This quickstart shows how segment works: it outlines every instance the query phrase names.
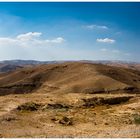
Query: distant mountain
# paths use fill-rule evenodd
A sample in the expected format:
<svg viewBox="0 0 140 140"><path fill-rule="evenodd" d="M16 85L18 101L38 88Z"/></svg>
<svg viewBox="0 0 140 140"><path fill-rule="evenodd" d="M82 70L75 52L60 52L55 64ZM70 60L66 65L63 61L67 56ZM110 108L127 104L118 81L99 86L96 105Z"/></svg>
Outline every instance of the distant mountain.
<svg viewBox="0 0 140 140"><path fill-rule="evenodd" d="M16 65L10 64L0 64L0 72L9 72L19 69L24 67Z"/></svg>
<svg viewBox="0 0 140 140"><path fill-rule="evenodd" d="M4 64L17 65L22 65L20 66L28 65L32 65L45 64L52 64L59 63L68 62L72 62L70 61L44 61L30 60L3 60L5 61L0 61L0 64Z"/></svg>
<svg viewBox="0 0 140 140"><path fill-rule="evenodd" d="M79 62L77 61L44 61L28 60L3 60L5 61L0 61L0 72L8 72L13 71L17 69L22 68L26 66L31 66L45 64L60 64L66 62ZM115 61L107 60L80 60L80 62L85 62L89 63L102 64L112 66L121 67L128 68L136 70L140 70L140 63L136 62L121 61L113 60Z"/></svg>
<svg viewBox="0 0 140 140"><path fill-rule="evenodd" d="M3 60L5 61L0 61L0 64L5 64L16 65L20 66L19 65L23 66L26 65L31 65L44 64L46 63L46 61L42 62L44 61L40 62L42 61L28 60Z"/></svg>
<svg viewBox="0 0 140 140"><path fill-rule="evenodd" d="M43 61L29 60L3 60L5 61L0 61L0 73L3 72L10 72L15 70L18 69L30 66L32 66L44 64L57 64L65 62L69 62L67 61Z"/></svg>
<svg viewBox="0 0 140 140"><path fill-rule="evenodd" d="M30 60L3 60L5 61L0 61L0 64L10 64L14 65L12 64L17 65L30 65L45 64L52 64L56 63L71 62L78 62L76 61L85 62L95 63L108 64L112 63L125 64L140 64L139 62L126 61L112 60L79 60L75 61L77 60L73 61L75 60L70 60L56 61L44 61Z"/></svg>
<svg viewBox="0 0 140 140"><path fill-rule="evenodd" d="M136 70L140 70L140 63L136 62L126 61L112 60L99 60L91 61L87 60L83 60L80 62L85 62L97 64L102 64L110 66L122 67Z"/></svg>

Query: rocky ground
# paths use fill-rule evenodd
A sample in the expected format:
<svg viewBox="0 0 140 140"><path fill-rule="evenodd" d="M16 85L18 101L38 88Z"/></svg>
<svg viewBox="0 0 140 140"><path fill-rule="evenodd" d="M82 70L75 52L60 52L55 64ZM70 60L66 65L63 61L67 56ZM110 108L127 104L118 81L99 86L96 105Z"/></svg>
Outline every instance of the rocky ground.
<svg viewBox="0 0 140 140"><path fill-rule="evenodd" d="M22 138L26 137L30 138L43 137L45 138L50 137L83 137L87 138L94 137L101 137L105 138L109 137L122 137L133 138L140 137L140 71L135 69L98 64L77 62L72 62L70 63L53 64L43 65L36 65L34 66L21 68L10 72L0 73L0 137L9 138Z"/></svg>
<svg viewBox="0 0 140 140"><path fill-rule="evenodd" d="M0 97L0 137L8 138L25 137L33 137L31 138L42 137L46 138L49 137L110 137L122 137L133 138L140 137L140 96L137 94L127 94L123 93L119 94L95 94L97 95L89 94L77 93L61 94L57 94L53 95L49 93L45 94L35 93L31 93L33 94L9 95Z"/></svg>

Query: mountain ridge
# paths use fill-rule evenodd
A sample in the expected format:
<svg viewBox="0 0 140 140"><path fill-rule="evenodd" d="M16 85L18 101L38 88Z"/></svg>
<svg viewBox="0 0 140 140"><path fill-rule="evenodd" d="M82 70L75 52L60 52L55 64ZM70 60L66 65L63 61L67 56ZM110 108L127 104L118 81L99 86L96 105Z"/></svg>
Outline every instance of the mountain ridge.
<svg viewBox="0 0 140 140"><path fill-rule="evenodd" d="M22 68L28 66L32 66L44 64L59 64L69 62L81 62L90 63L101 64L113 66L122 67L129 68L137 70L140 70L140 63L136 62L121 61L115 60L111 61L113 60L83 60L71 61L73 60L65 61L45 61L29 60L3 60L5 61L0 61L0 72L8 72L13 71L19 68Z"/></svg>
<svg viewBox="0 0 140 140"><path fill-rule="evenodd" d="M15 94L35 92L38 90L44 90L47 92L52 92L67 93L72 92L77 93L98 93L123 92L135 92L139 91L140 87L140 71L112 66L105 65L101 64L97 64L78 62L64 62L66 63L56 64L45 64L37 65L30 67L26 67L7 73L0 74L0 93L4 95L5 94L17 93Z"/></svg>

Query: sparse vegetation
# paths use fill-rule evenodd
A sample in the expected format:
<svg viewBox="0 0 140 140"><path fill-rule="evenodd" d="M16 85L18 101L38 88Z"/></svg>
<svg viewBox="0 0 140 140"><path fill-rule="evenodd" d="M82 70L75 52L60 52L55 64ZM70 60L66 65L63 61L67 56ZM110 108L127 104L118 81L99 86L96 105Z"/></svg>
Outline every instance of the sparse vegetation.
<svg viewBox="0 0 140 140"><path fill-rule="evenodd" d="M43 107L42 110L53 109L58 109L67 111L70 107L69 105L61 104L58 103L54 104L48 104Z"/></svg>
<svg viewBox="0 0 140 140"><path fill-rule="evenodd" d="M83 106L86 107L93 107L99 105L112 105L119 104L123 102L127 102L129 99L133 97L134 96L126 96L122 97L114 97L110 98L96 97L85 99L83 99L84 103Z"/></svg>
<svg viewBox="0 0 140 140"><path fill-rule="evenodd" d="M132 71L113 67L109 66L110 72L108 72L108 66L99 64L98 65L94 64L77 62L63 64L39 65L35 67L30 67L22 69L22 73L20 69L18 71L2 74L0 76L0 95L4 93L12 95L4 96L0 96L0 133L4 137L47 137L70 137L103 137L138 136L137 132L131 131L132 135L129 132L134 129L140 128L140 125L133 125L136 124L140 124L140 116L139 112L140 102L140 96L133 90L135 87L139 88L139 82L131 79L139 79L139 75ZM131 93L123 92L129 90L133 92ZM138 112L132 118L133 113ZM30 94L22 94L24 93L32 93Z"/></svg>
<svg viewBox="0 0 140 140"><path fill-rule="evenodd" d="M56 116L50 120L55 121L53 122L58 123L66 126L73 125L73 119L69 117L63 116Z"/></svg>
<svg viewBox="0 0 140 140"><path fill-rule="evenodd" d="M133 114L134 123L137 124L139 124L140 126L140 114Z"/></svg>
<svg viewBox="0 0 140 140"><path fill-rule="evenodd" d="M102 88L87 88L89 89L85 89L81 92L90 94L99 93L104 93L106 91Z"/></svg>
<svg viewBox="0 0 140 140"><path fill-rule="evenodd" d="M12 121L17 120L17 118L13 116L5 116L5 118L4 116L2 120L4 121L8 121L8 122Z"/></svg>
<svg viewBox="0 0 140 140"><path fill-rule="evenodd" d="M37 111L41 106L42 105L32 102L28 102L26 103L21 105L17 107L17 110L22 111Z"/></svg>

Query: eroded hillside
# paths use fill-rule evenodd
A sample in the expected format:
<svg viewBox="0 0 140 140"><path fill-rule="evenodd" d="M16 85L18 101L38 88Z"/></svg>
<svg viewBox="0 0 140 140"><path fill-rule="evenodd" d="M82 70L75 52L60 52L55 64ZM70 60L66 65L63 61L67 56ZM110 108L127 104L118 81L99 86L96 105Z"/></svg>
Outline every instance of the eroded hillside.
<svg viewBox="0 0 140 140"><path fill-rule="evenodd" d="M45 138L50 137L127 137L132 138L140 137L140 72L132 69L96 64L77 62L70 62L70 63L39 65L27 67L10 72L0 74L0 137L8 137L12 138L27 137L37 138L41 137Z"/></svg>
<svg viewBox="0 0 140 140"><path fill-rule="evenodd" d="M41 65L27 68L23 68L15 71L14 72L6 73L0 75L0 94L2 95L9 94L13 94L28 93L40 90L48 92L63 92L67 93L71 92L78 93L98 93L123 92L139 92L140 84L140 72L135 70L134 70L103 65L101 64L80 63L76 62L78 63L69 63L57 64Z"/></svg>

